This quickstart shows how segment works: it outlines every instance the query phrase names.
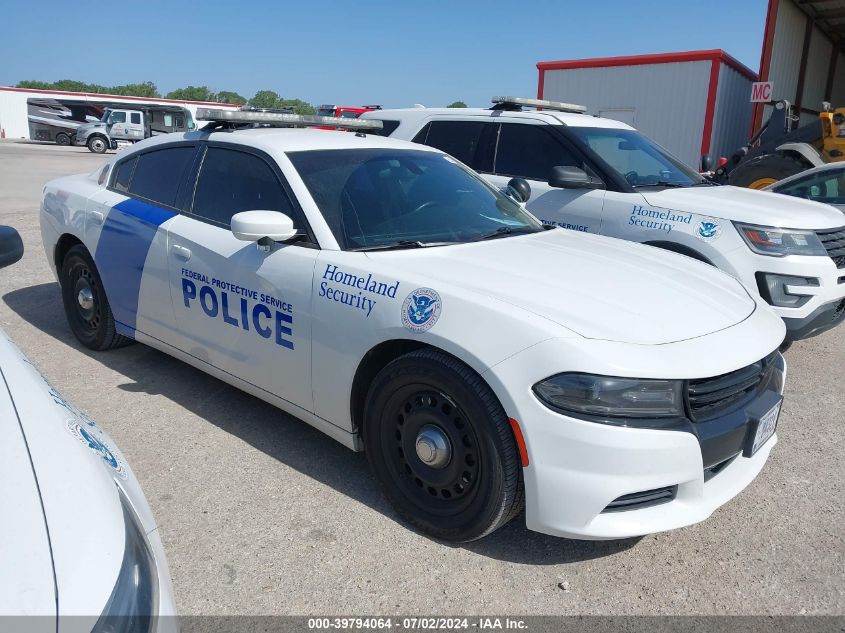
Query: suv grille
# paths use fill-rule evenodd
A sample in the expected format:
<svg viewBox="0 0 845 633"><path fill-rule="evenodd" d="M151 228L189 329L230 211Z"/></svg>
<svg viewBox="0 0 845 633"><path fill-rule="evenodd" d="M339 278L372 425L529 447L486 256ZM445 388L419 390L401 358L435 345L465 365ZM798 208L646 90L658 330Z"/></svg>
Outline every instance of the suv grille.
<svg viewBox="0 0 845 633"><path fill-rule="evenodd" d="M774 352L768 356L748 366L730 373L710 378L689 380L687 391L687 403L691 419L697 421L709 419L739 407L750 397L757 392L760 386L767 384L778 353Z"/></svg>
<svg viewBox="0 0 845 633"><path fill-rule="evenodd" d="M826 249L829 255L834 261L837 268L845 268L845 228L825 231L817 231L817 235Z"/></svg>

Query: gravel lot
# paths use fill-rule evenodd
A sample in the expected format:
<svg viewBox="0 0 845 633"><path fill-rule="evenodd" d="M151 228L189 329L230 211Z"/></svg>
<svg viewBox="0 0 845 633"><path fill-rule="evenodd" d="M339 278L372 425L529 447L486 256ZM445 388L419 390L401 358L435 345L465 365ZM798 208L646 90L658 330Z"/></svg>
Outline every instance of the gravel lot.
<svg viewBox="0 0 845 633"><path fill-rule="evenodd" d="M765 470L750 487L702 524L673 532L628 541L596 543L563 540L526 531L521 518L481 542L455 547L435 542L404 527L380 495L364 458L282 412L157 351L139 345L99 354L83 349L71 335L61 307L59 289L46 264L37 218L42 185L53 177L95 170L104 160L86 149L7 141L0 143L0 223L17 227L28 249L22 262L0 272L0 325L65 396L99 422L123 450L142 484L158 521L169 559L179 609L182 614L478 614L841 614L845 612L845 442L845 395L841 386L845 367L845 327L795 345L788 354L789 374L778 444Z"/></svg>

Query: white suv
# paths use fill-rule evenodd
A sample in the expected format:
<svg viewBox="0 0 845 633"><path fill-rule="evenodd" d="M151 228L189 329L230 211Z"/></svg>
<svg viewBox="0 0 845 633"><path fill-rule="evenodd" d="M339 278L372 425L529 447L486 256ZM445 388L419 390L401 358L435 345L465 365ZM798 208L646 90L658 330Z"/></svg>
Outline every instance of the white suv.
<svg viewBox="0 0 845 633"><path fill-rule="evenodd" d="M384 132L393 137L431 145L454 156L485 176L494 186L505 187L514 176L531 183L527 209L544 222L575 231L597 233L665 248L716 265L759 293L785 321L787 328L786 344L821 333L845 320L845 223L841 213L826 205L742 188L714 185L628 124L584 114L584 107L545 101L500 96L492 109L420 108L367 112L361 118L383 120ZM524 111L523 106L539 106L544 109Z"/></svg>

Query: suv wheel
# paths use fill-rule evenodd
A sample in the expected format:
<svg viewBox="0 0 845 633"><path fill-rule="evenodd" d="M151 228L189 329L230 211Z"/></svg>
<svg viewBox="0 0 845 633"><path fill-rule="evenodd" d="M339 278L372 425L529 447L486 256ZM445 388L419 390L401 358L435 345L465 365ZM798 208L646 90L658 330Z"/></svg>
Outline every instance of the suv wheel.
<svg viewBox="0 0 845 633"><path fill-rule="evenodd" d="M87 144L88 148L91 152L101 154L106 152L108 148L108 144L105 138L101 136L94 136L88 140Z"/></svg>

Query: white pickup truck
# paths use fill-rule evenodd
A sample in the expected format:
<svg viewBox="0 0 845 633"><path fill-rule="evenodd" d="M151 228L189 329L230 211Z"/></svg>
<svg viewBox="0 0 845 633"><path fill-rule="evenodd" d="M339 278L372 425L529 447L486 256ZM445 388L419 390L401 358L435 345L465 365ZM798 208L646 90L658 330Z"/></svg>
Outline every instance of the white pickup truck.
<svg viewBox="0 0 845 633"><path fill-rule="evenodd" d="M601 234L661 247L704 261L730 273L772 305L787 327L786 344L821 333L845 320L845 220L836 209L816 202L711 183L632 127L618 121L586 115L583 106L511 97L496 97L493 109L419 108L365 112L361 119L380 119L389 136L434 146L469 165L498 187L506 187L513 176L523 179L522 196L528 210L543 222L574 231Z"/></svg>
<svg viewBox="0 0 845 633"><path fill-rule="evenodd" d="M79 146L87 146L90 151L96 153L103 153L110 149L116 149L119 143L134 143L159 134L189 131L195 129L196 125L189 110L179 106L138 106L137 108L127 109L107 108L100 121L79 126L73 139L73 144Z"/></svg>

